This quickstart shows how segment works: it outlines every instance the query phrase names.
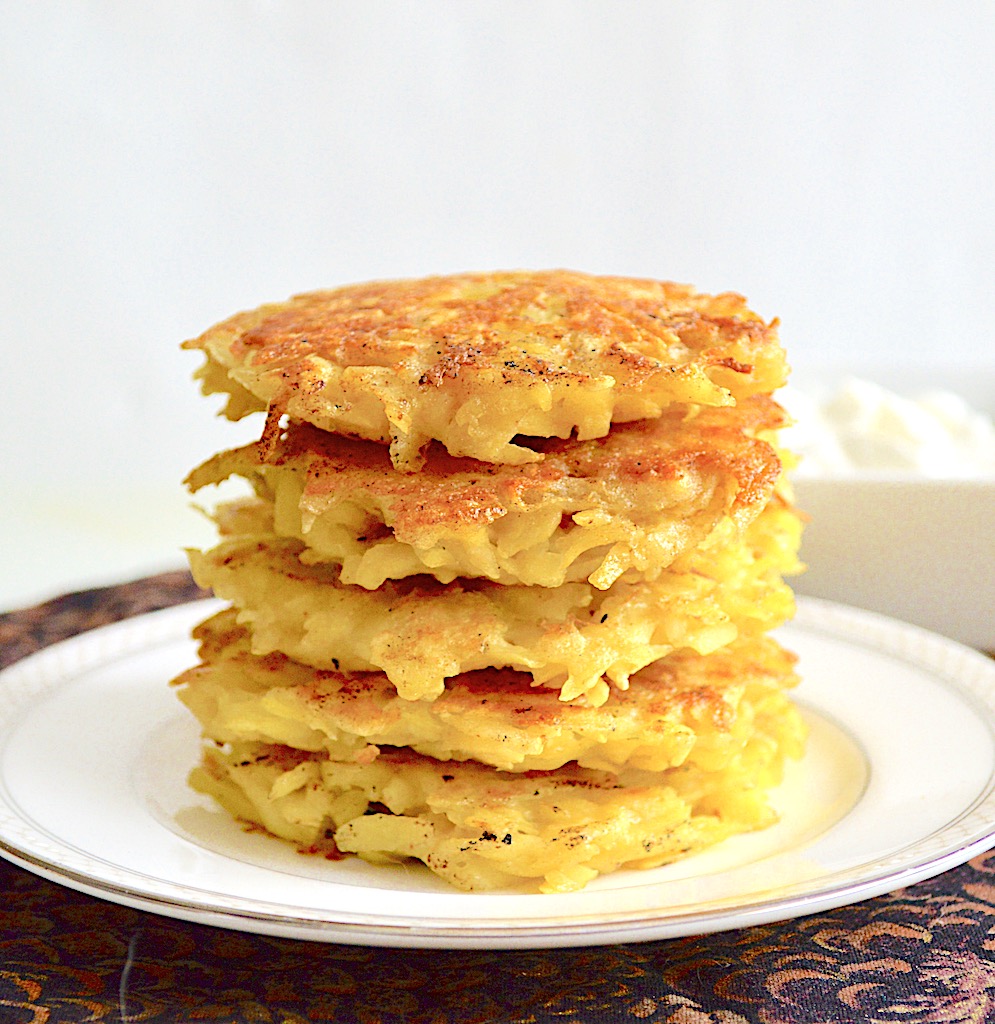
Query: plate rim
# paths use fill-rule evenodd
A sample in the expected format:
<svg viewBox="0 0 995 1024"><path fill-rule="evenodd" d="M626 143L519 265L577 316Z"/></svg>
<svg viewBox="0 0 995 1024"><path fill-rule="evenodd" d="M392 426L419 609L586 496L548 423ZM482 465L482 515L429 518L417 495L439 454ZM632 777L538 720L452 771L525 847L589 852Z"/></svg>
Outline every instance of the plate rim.
<svg viewBox="0 0 995 1024"><path fill-rule="evenodd" d="M0 856L29 871L77 891L169 917L262 934L340 943L425 948L545 948L670 938L781 921L853 903L938 875L995 846L995 823L939 853L903 862L903 855L976 813L995 794L995 769L973 800L943 825L893 851L875 870L845 884L833 883L834 877L852 875L854 868L823 876L819 885L738 905L695 905L671 914L661 914L659 907L620 910L607 919L601 914L583 913L549 920L478 918L469 924L463 918L399 919L380 913L339 912L335 917L317 907L315 917L300 916L301 906L282 914L261 909L268 903L188 886L185 891L203 893L203 899L161 893L124 884L50 860L13 842L0 830ZM791 626L901 661L929 675L969 707L985 724L995 740L995 662L984 654L941 635L880 614L818 598L798 597L796 614ZM193 623L225 603L211 597L186 602L114 622L56 642L17 661L0 672L0 701L6 701L9 684L40 675L49 677L46 689L55 689L77 673L186 638ZM951 662L971 665L992 691L988 703L976 694L974 674L967 685L954 679L946 667ZM177 883L126 868L129 875L177 888ZM9 811L14 801L0 803L0 811ZM101 859L80 851L89 860Z"/></svg>

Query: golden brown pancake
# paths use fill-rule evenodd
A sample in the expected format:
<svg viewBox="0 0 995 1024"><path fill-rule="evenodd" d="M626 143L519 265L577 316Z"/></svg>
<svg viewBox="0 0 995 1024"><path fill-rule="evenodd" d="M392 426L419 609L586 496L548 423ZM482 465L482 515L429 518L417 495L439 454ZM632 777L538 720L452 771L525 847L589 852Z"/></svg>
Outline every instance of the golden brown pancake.
<svg viewBox="0 0 995 1024"><path fill-rule="evenodd" d="M796 513L776 500L741 535L730 518L721 523L705 542L651 581L620 582L604 592L586 583L568 583L556 588L505 586L486 581L458 580L446 585L424 576L388 582L374 592L341 583L335 566L301 562L302 544L272 533L271 509L259 499L223 507L225 540L208 552L189 552L195 580L238 608L241 620L249 625L255 653L278 651L311 666L347 672L383 670L404 699L435 698L443 691L446 678L482 668L509 667L530 673L536 683L560 689L564 701L580 697L597 706L608 698L610 684L623 689L632 673L684 646L706 654L742 635L755 635L782 623L794 611L793 597L781 574L795 570L800 526Z"/></svg>
<svg viewBox="0 0 995 1024"><path fill-rule="evenodd" d="M270 743L326 754L333 760L366 762L376 757L379 746L406 747L439 760L471 760L507 771L553 770L572 761L583 767L615 772L626 769L661 771L685 764L712 771L725 767L743 748L758 716L788 707L784 690L796 684L795 659L768 636L742 640L705 657L683 650L632 675L629 686L598 708L562 703L554 690L533 686L529 674L508 670L488 669L453 677L434 701L405 701L383 673L348 673L310 668L278 654L253 655L248 632L229 608L196 627L201 663L176 679L181 698L199 720L206 736L220 743Z"/></svg>
<svg viewBox="0 0 995 1024"><path fill-rule="evenodd" d="M199 374L204 391L228 394L226 415L233 420L254 411L269 410L267 438L272 439L282 415L334 432L390 443L393 466L406 471L419 468L426 443L437 439L454 455L514 464L538 461L541 454L515 440L517 435L587 439L606 435L612 423L655 418L672 403L729 406L751 395L771 392L785 382L787 370L775 323L762 321L736 294L705 295L685 285L641 279L593 276L567 271L523 271L468 274L368 283L305 294L231 317L185 345L202 351L207 359Z"/></svg>
<svg viewBox="0 0 995 1024"><path fill-rule="evenodd" d="M385 445L341 437L307 425L292 424L272 450L260 443L218 454L190 474L188 484L193 491L238 473L275 506L274 529L282 536L299 538L305 545L301 561L340 563L342 582L375 589L387 580L427 573L444 583L459 577L483 577L501 583L551 587L582 579L603 590L619 579L654 578L682 554L703 540L722 518L730 515L742 529L752 521L769 501L780 471L780 460L768 440L784 422L783 412L772 399L760 395L732 408L668 409L658 419L616 426L607 436L573 444L558 439L533 442L543 461L519 466L496 465L452 456L433 444L420 473L393 473Z"/></svg>
<svg viewBox="0 0 995 1024"><path fill-rule="evenodd" d="M781 780L785 759L799 756L806 728L796 710L789 706L772 715L759 715L745 747L723 768L709 772L691 764L661 772L606 773L570 764L551 772L506 773L471 761L439 761L402 748L383 749L372 762L334 761L323 755L274 744L236 743L226 750L210 744L190 779L195 788L210 795L237 818L259 826L305 850L334 857L346 851L378 864L416 858L438 875L461 889L534 888L547 892L578 890L598 874L624 867L651 868L696 851L733 834L769 825L776 818L768 802L768 791Z"/></svg>

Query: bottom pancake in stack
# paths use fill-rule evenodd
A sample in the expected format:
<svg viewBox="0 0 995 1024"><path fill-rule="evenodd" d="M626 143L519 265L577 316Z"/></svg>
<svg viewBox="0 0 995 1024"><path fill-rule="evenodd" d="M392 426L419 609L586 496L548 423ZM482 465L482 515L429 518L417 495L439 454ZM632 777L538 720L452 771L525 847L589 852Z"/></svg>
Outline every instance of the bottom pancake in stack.
<svg viewBox="0 0 995 1024"><path fill-rule="evenodd" d="M797 682L793 657L768 636L743 637L706 655L684 649L639 670L601 706L563 702L557 690L534 685L530 675L508 669L471 671L450 678L435 700L405 701L383 672L344 672L305 666L280 653L253 654L250 635L230 608L197 627L201 663L177 678L182 698L199 720L209 744L191 782L236 816L314 853L354 853L374 863L415 857L453 885L466 890L533 887L545 892L575 891L597 875L624 867L648 868L671 861L735 833L766 826L774 820L767 794L781 779L784 762L801 754L805 727L785 692Z"/></svg>

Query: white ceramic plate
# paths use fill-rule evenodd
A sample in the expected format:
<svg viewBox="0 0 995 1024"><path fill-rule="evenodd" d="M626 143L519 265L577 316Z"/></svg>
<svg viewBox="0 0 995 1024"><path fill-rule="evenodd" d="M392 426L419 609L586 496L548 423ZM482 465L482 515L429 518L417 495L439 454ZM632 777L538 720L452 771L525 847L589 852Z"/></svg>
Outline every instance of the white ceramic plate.
<svg viewBox="0 0 995 1024"><path fill-rule="evenodd" d="M411 947L526 948L661 939L787 919L870 897L939 873L995 844L995 662L943 638L883 617L803 598L795 622L778 632L784 643L800 654L803 682L796 693L812 728L809 750L776 794L782 821L771 829L731 840L683 862L646 872L624 871L598 879L582 892L564 895L460 894L419 867L373 868L355 859L334 862L301 856L273 838L245 831L185 786L185 775L198 757L197 727L166 682L196 660L189 629L217 607L214 602L186 605L122 622L49 648L0 673L0 853L16 864L80 891L168 916L247 931L334 942Z"/></svg>

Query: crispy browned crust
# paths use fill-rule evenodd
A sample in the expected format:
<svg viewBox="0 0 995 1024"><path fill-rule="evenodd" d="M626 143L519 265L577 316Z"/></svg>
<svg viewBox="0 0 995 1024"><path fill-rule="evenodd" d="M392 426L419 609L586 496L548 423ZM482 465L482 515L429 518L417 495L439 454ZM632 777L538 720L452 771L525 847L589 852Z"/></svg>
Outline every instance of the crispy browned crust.
<svg viewBox="0 0 995 1024"><path fill-rule="evenodd" d="M607 362L635 383L667 366L677 366L693 357L747 376L754 364L736 357L772 344L774 328L749 311L742 296L730 292L715 296L699 293L687 285L624 277L598 277L567 271L468 274L409 280L372 282L301 294L278 306L258 323L255 313L248 314L249 328L239 332L231 350L236 359L286 366L312 354L340 366L382 365L387 360L417 356L421 364L420 384L437 388L465 373L497 368L506 383L520 377L584 375L596 357L594 372L603 373ZM518 360L495 360L507 345L539 338L556 346L573 333L602 340L595 351L575 351L560 366L523 351ZM238 328L244 314L225 322Z"/></svg>
<svg viewBox="0 0 995 1024"><path fill-rule="evenodd" d="M591 508L609 500L633 483L656 481L665 484L693 474L736 481L727 515L749 510L757 515L769 499L781 471L781 461L772 445L762 438L785 424L784 412L769 396L757 396L733 408L666 411L659 419L618 425L607 436L583 442L568 442L558 439L531 439L528 446L545 456L541 462L513 466L492 464L451 456L439 445L430 446L423 467L417 475L393 473L386 445L331 434L306 424L291 424L274 445L260 442L215 456L187 476L191 491L221 480L230 472L248 473L268 466L289 468L305 477L304 498L311 515L360 490L390 502L393 532L400 538L417 536L428 528L494 522L513 508L537 503L566 481L587 481L592 489L586 500Z"/></svg>
<svg viewBox="0 0 995 1024"><path fill-rule="evenodd" d="M476 427L446 433L457 410L485 393L501 403L497 388L528 392L529 409L540 410L550 393L559 394L537 432L548 436L566 436L574 426L587 438L605 432L609 423L655 415L672 400L727 405L751 394L771 392L784 382L786 369L774 322L764 322L734 292L707 296L686 285L644 279L595 276L561 270L461 274L412 280L382 281L308 293L231 317L184 345L204 351L214 366L202 373L206 390L229 390L240 415L253 408L247 392L270 411L267 435L271 439L281 413L335 430L393 442L396 467L406 467L412 457L405 445L419 447L435 436L458 454L486 457L488 461L524 461L528 454L506 448L509 436L481 439ZM596 394L597 409L578 412L567 387Z"/></svg>
<svg viewBox="0 0 995 1024"><path fill-rule="evenodd" d="M604 277L562 271L481 273L365 283L300 294L290 300L231 317L185 346L203 349L206 339L220 330L234 329L231 351L235 359L288 368L304 357L315 356L341 366L389 365L400 358L417 357L421 365L420 384L437 388L465 373L497 368L504 378L580 375L597 359L596 373L604 372L603 360L635 381L698 356L709 366L721 366L744 376L753 372L754 364L739 357L776 344L775 323L767 324L748 309L744 297L734 293L707 295L683 284L625 277ZM572 352L564 365L554 365L524 350L518 360L494 360L507 345L540 339L557 346L573 334L602 341L594 350Z"/></svg>

